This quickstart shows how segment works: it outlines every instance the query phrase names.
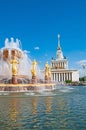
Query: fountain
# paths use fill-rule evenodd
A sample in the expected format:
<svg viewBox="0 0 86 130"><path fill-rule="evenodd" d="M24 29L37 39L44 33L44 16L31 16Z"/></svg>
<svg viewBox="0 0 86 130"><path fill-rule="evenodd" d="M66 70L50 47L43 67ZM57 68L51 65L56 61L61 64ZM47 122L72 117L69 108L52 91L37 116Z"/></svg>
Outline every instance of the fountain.
<svg viewBox="0 0 86 130"><path fill-rule="evenodd" d="M9 41L8 37L5 41L5 47L1 48L0 53L0 91L21 91L36 90L40 88L41 89L42 89L44 85L45 90L47 87L52 89L53 87L54 89L54 85L51 81L51 73L50 68L48 62L45 65L45 71L43 74L41 71L37 64L38 64L36 60L35 59L32 63L31 59L28 56L26 52L27 51L23 51L20 46L20 40L16 39L16 42L12 37L10 41Z"/></svg>

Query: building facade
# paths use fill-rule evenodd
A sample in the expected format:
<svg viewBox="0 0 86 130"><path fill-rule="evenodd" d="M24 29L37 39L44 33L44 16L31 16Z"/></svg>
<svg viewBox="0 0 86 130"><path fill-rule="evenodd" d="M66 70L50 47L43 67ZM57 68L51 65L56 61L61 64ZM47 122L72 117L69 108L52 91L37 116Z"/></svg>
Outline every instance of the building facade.
<svg viewBox="0 0 86 130"><path fill-rule="evenodd" d="M67 61L66 57L63 56L63 54L60 44L60 36L58 33L58 47L56 53L56 59L52 59L51 64L51 77L52 81L57 82L65 82L66 80L70 80L74 82L77 81L79 81L79 72L76 70L72 70L68 69L68 59Z"/></svg>

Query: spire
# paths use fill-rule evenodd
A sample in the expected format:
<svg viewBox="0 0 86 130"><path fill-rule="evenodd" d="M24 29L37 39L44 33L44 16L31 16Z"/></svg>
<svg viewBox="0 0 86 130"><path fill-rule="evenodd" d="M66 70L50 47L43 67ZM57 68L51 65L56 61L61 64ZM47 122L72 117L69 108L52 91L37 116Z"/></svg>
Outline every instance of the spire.
<svg viewBox="0 0 86 130"><path fill-rule="evenodd" d="M60 43L60 34L58 34L58 46L56 54L56 59L63 59L64 58L63 55L62 48L61 50Z"/></svg>
<svg viewBox="0 0 86 130"><path fill-rule="evenodd" d="M60 34L58 34L58 50L61 50L60 43Z"/></svg>

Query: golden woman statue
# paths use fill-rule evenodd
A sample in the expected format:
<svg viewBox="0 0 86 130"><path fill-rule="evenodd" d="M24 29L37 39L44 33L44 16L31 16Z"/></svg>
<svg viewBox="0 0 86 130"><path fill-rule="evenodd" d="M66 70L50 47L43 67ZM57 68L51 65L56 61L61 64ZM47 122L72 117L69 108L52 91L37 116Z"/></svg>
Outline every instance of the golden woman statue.
<svg viewBox="0 0 86 130"><path fill-rule="evenodd" d="M45 76L48 77L48 71L49 67L48 62L46 62L45 67Z"/></svg>
<svg viewBox="0 0 86 130"><path fill-rule="evenodd" d="M37 63L35 59L32 63L32 71L31 69L32 76L36 76L36 71L37 67L36 69Z"/></svg>
<svg viewBox="0 0 86 130"><path fill-rule="evenodd" d="M16 64L20 64L19 63L15 56L14 57L12 61L11 59L12 69L12 75L17 75L18 71Z"/></svg>
<svg viewBox="0 0 86 130"><path fill-rule="evenodd" d="M51 77L51 71L49 66L48 75L50 79Z"/></svg>
<svg viewBox="0 0 86 130"><path fill-rule="evenodd" d="M45 76L49 78L51 77L51 72L50 67L48 63L49 62L46 62L45 67Z"/></svg>

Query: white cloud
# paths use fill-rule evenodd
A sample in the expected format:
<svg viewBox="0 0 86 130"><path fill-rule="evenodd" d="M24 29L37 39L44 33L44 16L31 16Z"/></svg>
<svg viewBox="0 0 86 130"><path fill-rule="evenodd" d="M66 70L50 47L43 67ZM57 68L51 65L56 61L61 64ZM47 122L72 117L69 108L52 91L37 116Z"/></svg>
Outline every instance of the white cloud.
<svg viewBox="0 0 86 130"><path fill-rule="evenodd" d="M79 69L80 78L81 77L86 76L86 69Z"/></svg>
<svg viewBox="0 0 86 130"><path fill-rule="evenodd" d="M39 50L40 48L38 46L33 48L36 50Z"/></svg>
<svg viewBox="0 0 86 130"><path fill-rule="evenodd" d="M24 53L30 53L30 51L24 50Z"/></svg>
<svg viewBox="0 0 86 130"><path fill-rule="evenodd" d="M85 76L86 76L86 60L84 59L85 60L80 60L76 63L79 65L79 71L80 77Z"/></svg>
<svg viewBox="0 0 86 130"><path fill-rule="evenodd" d="M86 60L81 60L77 62L77 64L82 65L86 65Z"/></svg>

